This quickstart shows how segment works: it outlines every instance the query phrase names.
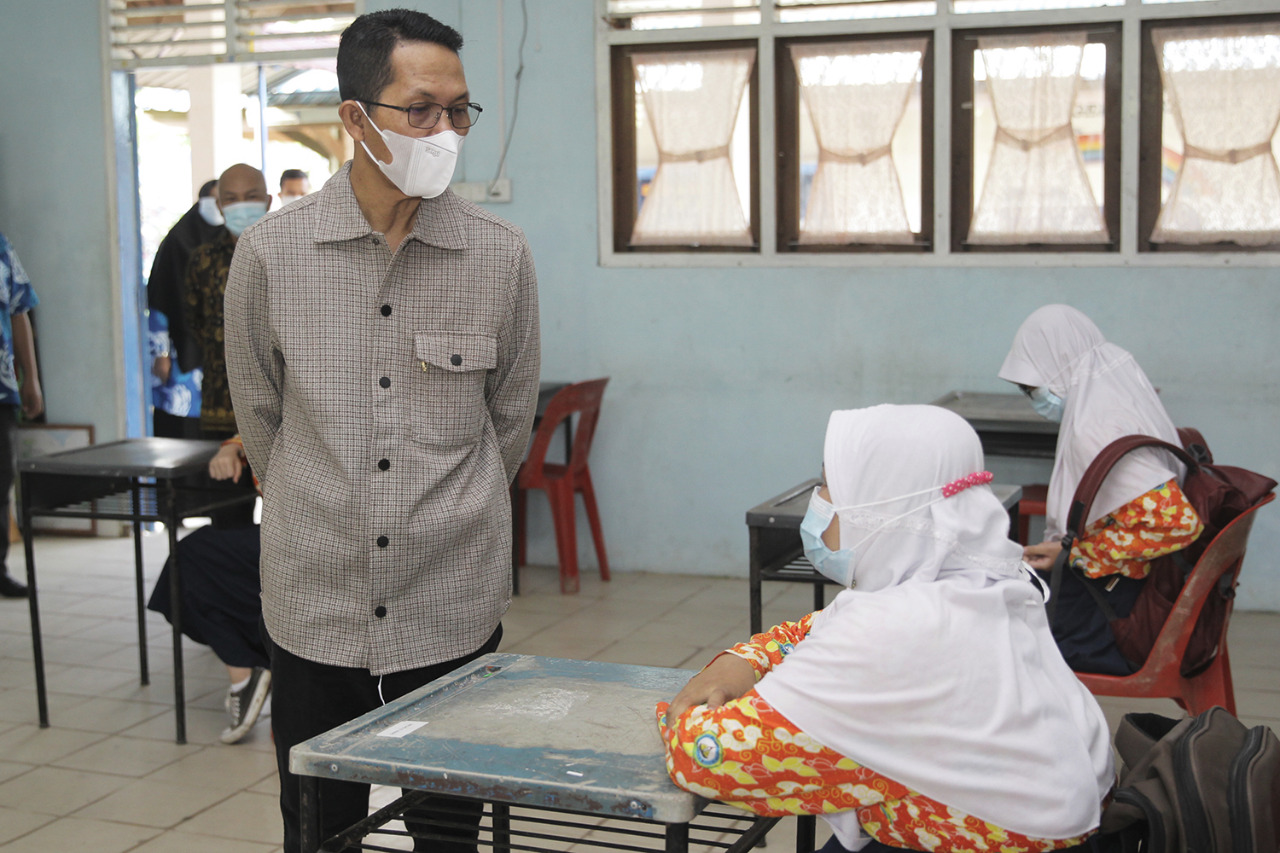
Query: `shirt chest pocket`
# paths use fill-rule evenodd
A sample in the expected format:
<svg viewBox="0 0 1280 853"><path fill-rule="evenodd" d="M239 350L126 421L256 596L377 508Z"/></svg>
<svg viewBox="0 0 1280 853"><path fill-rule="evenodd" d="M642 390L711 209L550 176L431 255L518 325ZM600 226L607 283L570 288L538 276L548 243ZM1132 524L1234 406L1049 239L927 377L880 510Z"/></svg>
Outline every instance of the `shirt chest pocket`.
<svg viewBox="0 0 1280 853"><path fill-rule="evenodd" d="M446 446L474 444L481 437L486 420L485 383L488 371L496 367L496 340L492 336L459 333L415 332L414 337L416 364L413 373L411 407L414 438L425 443Z"/></svg>

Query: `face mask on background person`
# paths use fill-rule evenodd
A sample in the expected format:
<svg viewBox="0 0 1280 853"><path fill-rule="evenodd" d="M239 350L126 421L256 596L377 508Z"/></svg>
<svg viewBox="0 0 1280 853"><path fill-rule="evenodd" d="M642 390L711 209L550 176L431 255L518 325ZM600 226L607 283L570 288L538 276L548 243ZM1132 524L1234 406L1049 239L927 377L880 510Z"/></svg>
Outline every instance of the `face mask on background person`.
<svg viewBox="0 0 1280 853"><path fill-rule="evenodd" d="M257 201L246 201L226 205L222 210L226 227L233 235L238 237L241 233L264 216L267 210L267 202Z"/></svg>
<svg viewBox="0 0 1280 853"><path fill-rule="evenodd" d="M282 207L292 202L304 197L301 195L292 195L280 194L279 200Z"/></svg>
<svg viewBox="0 0 1280 853"><path fill-rule="evenodd" d="M224 218L221 212L218 208L216 199L212 196L206 196L198 199L197 206L197 210L202 219L209 225L216 226L224 224Z"/></svg>
<svg viewBox="0 0 1280 853"><path fill-rule="evenodd" d="M362 105L360 106L371 126L378 132L393 158L390 164L378 160L362 140L361 145L389 180L406 195L432 199L443 193L451 181L463 140L462 136L449 129L429 137L417 138L378 128Z"/></svg>
<svg viewBox="0 0 1280 853"><path fill-rule="evenodd" d="M1052 422L1060 423L1062 419L1064 410L1064 400L1044 386L1038 386L1029 393L1032 407L1040 416Z"/></svg>

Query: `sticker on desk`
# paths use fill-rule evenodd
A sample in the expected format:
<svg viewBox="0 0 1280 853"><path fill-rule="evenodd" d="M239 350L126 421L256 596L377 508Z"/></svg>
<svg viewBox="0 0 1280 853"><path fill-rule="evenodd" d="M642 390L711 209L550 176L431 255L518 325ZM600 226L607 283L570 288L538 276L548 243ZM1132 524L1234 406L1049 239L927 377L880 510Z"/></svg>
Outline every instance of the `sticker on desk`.
<svg viewBox="0 0 1280 853"><path fill-rule="evenodd" d="M412 721L406 720L395 724L380 732L376 733L378 737L401 738L426 725L426 721Z"/></svg>

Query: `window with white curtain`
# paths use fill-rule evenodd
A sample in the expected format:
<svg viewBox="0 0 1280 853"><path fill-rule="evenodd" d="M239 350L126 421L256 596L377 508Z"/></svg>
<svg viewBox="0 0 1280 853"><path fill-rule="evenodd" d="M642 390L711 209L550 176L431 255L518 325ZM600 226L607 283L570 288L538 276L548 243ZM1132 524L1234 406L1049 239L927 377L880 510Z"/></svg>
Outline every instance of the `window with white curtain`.
<svg viewBox="0 0 1280 853"><path fill-rule="evenodd" d="M988 32L964 35L956 41L957 68L965 70L964 84L953 91L956 121L953 197L953 251L989 251L1043 247L1079 251L1113 251L1117 249L1119 148L1118 143L1118 104L1107 93L1119 71L1116 31L1101 29L1059 29L1011 34Z"/></svg>
<svg viewBox="0 0 1280 853"><path fill-rule="evenodd" d="M922 66L928 43L925 37L788 44L799 99L801 146L801 200L796 246L855 244L914 244L920 239L921 137L919 116ZM812 159L803 154L809 140L816 156ZM911 118L904 130L904 119L910 112ZM904 168L910 180L901 179Z"/></svg>
<svg viewBox="0 0 1280 853"><path fill-rule="evenodd" d="M1277 167L1277 127L1280 123L1280 22L1206 26L1155 27L1149 32L1163 90L1161 156L1174 167L1149 242L1158 245L1232 243L1244 246L1280 245L1280 171Z"/></svg>
<svg viewBox="0 0 1280 853"><path fill-rule="evenodd" d="M751 249L758 243L754 226L751 85L755 70L756 48L748 46L701 50L651 50L618 53L614 59L628 72L621 75L623 93L615 102L615 127L628 132L617 133L615 154L626 167L619 174L634 174L635 183L627 182L615 206L618 249L650 249L658 247L723 250Z"/></svg>

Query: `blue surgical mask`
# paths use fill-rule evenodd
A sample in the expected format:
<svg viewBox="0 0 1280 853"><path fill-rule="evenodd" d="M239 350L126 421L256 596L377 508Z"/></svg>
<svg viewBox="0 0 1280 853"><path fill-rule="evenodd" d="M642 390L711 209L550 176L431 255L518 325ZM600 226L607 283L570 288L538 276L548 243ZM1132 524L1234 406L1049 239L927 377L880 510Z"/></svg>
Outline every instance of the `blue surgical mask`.
<svg viewBox="0 0 1280 853"><path fill-rule="evenodd" d="M259 201L246 201L225 205L222 209L226 227L233 235L238 237L241 233L264 216L267 210L267 202Z"/></svg>
<svg viewBox="0 0 1280 853"><path fill-rule="evenodd" d="M853 577L854 567L854 549L831 550L822 540L822 534L829 526L835 515L834 506L820 496L815 488L807 511L800 526L800 533L805 555L820 574L847 588L852 588L856 585Z"/></svg>
<svg viewBox="0 0 1280 853"><path fill-rule="evenodd" d="M1032 389L1029 395L1033 409L1038 414L1047 420L1057 423L1061 422L1064 410L1064 400L1044 386L1039 386Z"/></svg>

